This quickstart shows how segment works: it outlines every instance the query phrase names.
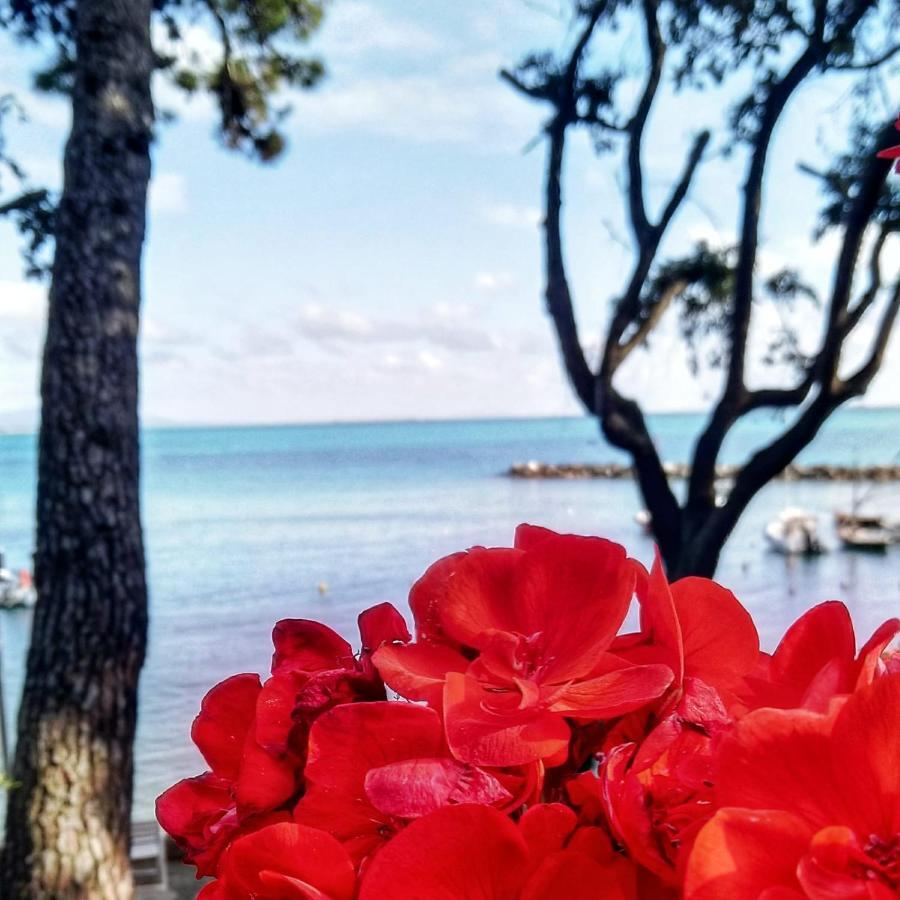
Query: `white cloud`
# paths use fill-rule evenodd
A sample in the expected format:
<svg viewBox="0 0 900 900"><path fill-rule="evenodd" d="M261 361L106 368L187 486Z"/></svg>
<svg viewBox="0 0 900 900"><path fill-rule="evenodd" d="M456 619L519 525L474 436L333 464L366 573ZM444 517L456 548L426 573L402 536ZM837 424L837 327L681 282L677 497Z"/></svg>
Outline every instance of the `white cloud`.
<svg viewBox="0 0 900 900"><path fill-rule="evenodd" d="M421 365L425 368L432 371L438 370L444 368L444 363L441 358L431 351L423 349L418 351L417 358Z"/></svg>
<svg viewBox="0 0 900 900"><path fill-rule="evenodd" d="M350 58L354 60L365 54L373 54L409 57L419 57L434 54L442 48L442 42L433 32L410 21L401 21L388 16L374 5L360 0L345 0L331 7L326 16L321 35L323 54L327 59L338 58Z"/></svg>
<svg viewBox="0 0 900 900"><path fill-rule="evenodd" d="M536 207L506 203L495 203L483 207L483 217L491 224L503 227L522 228L532 229L538 226L542 219L542 211Z"/></svg>
<svg viewBox="0 0 900 900"><path fill-rule="evenodd" d="M310 339L362 341L383 339L384 333L366 315L353 311L328 308L319 304L308 304L301 309L298 321L299 332Z"/></svg>
<svg viewBox="0 0 900 900"><path fill-rule="evenodd" d="M297 321L297 328L301 335L332 351L343 352L347 344L358 343L389 345L414 342L456 351L475 352L491 350L498 346L498 339L477 321L469 307L439 304L422 311L416 320L403 321L384 317L374 317L355 310L326 307L320 304L309 304L302 308Z"/></svg>
<svg viewBox="0 0 900 900"><path fill-rule="evenodd" d="M474 280L476 287L484 291L493 292L503 290L512 286L516 282L514 277L510 272L501 271L499 272L481 272L477 273Z"/></svg>

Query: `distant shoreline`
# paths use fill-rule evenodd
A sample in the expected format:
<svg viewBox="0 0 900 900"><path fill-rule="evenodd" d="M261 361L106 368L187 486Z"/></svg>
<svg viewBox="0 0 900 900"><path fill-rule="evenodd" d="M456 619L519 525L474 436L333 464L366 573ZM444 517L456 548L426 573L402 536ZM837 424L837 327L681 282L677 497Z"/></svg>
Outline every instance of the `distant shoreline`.
<svg viewBox="0 0 900 900"><path fill-rule="evenodd" d="M409 417L374 419L357 418L308 420L276 422L193 422L171 421L151 417L141 422L142 432L155 431L240 430L261 429L283 429L343 426L412 425L431 425L475 424L479 423L590 420L591 416L575 413L537 415L455 416L437 418L425 417ZM13 424L4 421L4 414L0 413L0 436L37 436L37 425ZM678 410L647 411L647 415L653 419L706 416L708 409ZM877 413L900 413L900 404L877 405L859 404L845 407L847 411L861 411ZM33 419L37 423L37 412Z"/></svg>
<svg viewBox="0 0 900 900"><path fill-rule="evenodd" d="M780 480L789 481L868 481L881 483L900 481L900 464L851 466L847 465L804 465L790 464L776 477ZM530 461L511 465L506 474L510 477L520 479L630 479L634 474L632 466L615 463L597 464L555 464ZM690 477L690 467L687 463L664 463L665 474L670 478L683 479ZM739 466L720 465L716 469L716 478L720 480L733 480L741 470Z"/></svg>

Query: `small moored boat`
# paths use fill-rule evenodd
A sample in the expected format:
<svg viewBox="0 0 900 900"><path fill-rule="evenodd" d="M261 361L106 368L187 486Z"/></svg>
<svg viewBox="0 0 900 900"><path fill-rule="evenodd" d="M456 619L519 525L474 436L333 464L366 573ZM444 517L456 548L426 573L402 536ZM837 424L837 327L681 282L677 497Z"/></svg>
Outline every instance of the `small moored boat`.
<svg viewBox="0 0 900 900"><path fill-rule="evenodd" d="M835 517L836 532L844 547L850 550L861 550L881 552L885 551L896 539L894 529L889 526L884 518L880 516L862 516L853 514L837 513Z"/></svg>
<svg viewBox="0 0 900 900"><path fill-rule="evenodd" d="M766 526L764 531L765 537L772 549L783 554L792 556L801 555L815 555L823 553L826 549L818 537L818 520L815 515L801 508L789 507L784 509L771 521Z"/></svg>
<svg viewBox="0 0 900 900"><path fill-rule="evenodd" d="M31 575L27 570L21 570L16 577L11 571L3 566L2 555L0 553L0 608L34 607L37 598Z"/></svg>

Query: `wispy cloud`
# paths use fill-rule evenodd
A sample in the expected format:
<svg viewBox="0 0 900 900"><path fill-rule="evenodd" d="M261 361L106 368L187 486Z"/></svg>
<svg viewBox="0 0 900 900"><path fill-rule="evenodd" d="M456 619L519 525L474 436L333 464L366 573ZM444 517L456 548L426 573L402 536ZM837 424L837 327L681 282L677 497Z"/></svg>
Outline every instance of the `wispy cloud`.
<svg viewBox="0 0 900 900"><path fill-rule="evenodd" d="M373 4L362 0L345 0L330 9L324 23L321 43L327 58L359 60L360 56L369 55L411 58L429 57L443 48L443 41L436 33L410 20L401 20L390 16Z"/></svg>
<svg viewBox="0 0 900 900"><path fill-rule="evenodd" d="M542 219L542 212L538 207L499 202L485 205L482 210L483 218L491 224L503 227L534 229L539 225Z"/></svg>
<svg viewBox="0 0 900 900"><path fill-rule="evenodd" d="M515 278L511 273L504 271L492 272L484 271L476 274L474 280L475 286L479 289L488 292L494 292L504 290L512 287L515 283Z"/></svg>
<svg viewBox="0 0 900 900"><path fill-rule="evenodd" d="M458 351L471 352L487 351L498 347L498 340L489 330L478 322L465 306L436 305L421 313L417 320L405 321L384 317L376 317L354 310L332 308L319 304L310 304L302 308L297 320L297 329L301 335L332 351L343 352L347 344L359 343L372 344L398 344L416 342Z"/></svg>

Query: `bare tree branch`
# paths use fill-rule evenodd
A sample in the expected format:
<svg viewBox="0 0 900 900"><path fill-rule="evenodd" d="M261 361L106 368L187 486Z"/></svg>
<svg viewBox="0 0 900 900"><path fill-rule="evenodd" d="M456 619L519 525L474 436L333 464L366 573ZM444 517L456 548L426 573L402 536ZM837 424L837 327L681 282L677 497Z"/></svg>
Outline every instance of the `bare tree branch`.
<svg viewBox="0 0 900 900"><path fill-rule="evenodd" d="M514 73L506 69L501 69L499 73L500 78L505 81L515 89L521 93L533 99L546 100L552 99L550 92L543 85L539 86L527 85Z"/></svg>
<svg viewBox="0 0 900 900"><path fill-rule="evenodd" d="M888 123L882 128L869 155L869 160L846 214L844 236L836 267L821 350L816 362L818 381L826 391L837 376L843 342L848 330L846 327L854 274L864 235L881 196L884 184L891 167L891 161L877 157L877 151L889 145L894 135L893 123Z"/></svg>
<svg viewBox="0 0 900 900"><path fill-rule="evenodd" d="M681 548L682 532L682 514L677 500L672 490L656 448L651 438L643 415L635 402L619 395L610 382L603 386L601 397L600 420L604 435L611 444L627 452L632 456L639 486L652 518L654 533L661 551L668 563L675 559Z"/></svg>
<svg viewBox="0 0 900 900"><path fill-rule="evenodd" d="M557 111L547 128L549 143L545 193L546 215L544 225L547 280L545 294L547 309L553 321L562 357L568 376L579 399L589 412L596 414L595 377L586 360L581 344L566 273L562 246L561 223L562 197L562 172L567 126L571 124L575 105L575 85L580 63L594 29L605 7L605 1L595 5L572 51L566 67L563 93L552 99Z"/></svg>
<svg viewBox="0 0 900 900"><path fill-rule="evenodd" d="M835 65L834 68L837 71L866 71L876 69L885 63L889 61L900 52L900 43L891 47L880 54L867 60L858 61Z"/></svg>
<svg viewBox="0 0 900 900"><path fill-rule="evenodd" d="M891 297L884 312L878 329L876 333L868 359L855 373L842 381L836 390L842 399L863 395L867 389L869 385L881 367L900 308L900 280L894 286Z"/></svg>
<svg viewBox="0 0 900 900"><path fill-rule="evenodd" d="M705 130L696 136L683 170L663 211L657 227L662 233L667 228L686 196L698 166L711 137L709 130Z"/></svg>
<svg viewBox="0 0 900 900"><path fill-rule="evenodd" d="M854 306L846 312L842 329L845 335L853 330L874 302L882 286L882 278L880 265L881 257L889 232L887 229L881 228L876 238L871 249L868 267L869 273L869 284Z"/></svg>
<svg viewBox="0 0 900 900"><path fill-rule="evenodd" d="M847 37L871 5L873 0L859 0L847 6L846 17L827 43L824 38L824 24L828 5L820 1L815 8L815 28L807 46L784 75L769 88L752 146L750 165L743 190L743 205L732 313L729 330L729 361L722 395L706 427L697 441L688 492L688 506L695 509L713 509L715 498L715 467L725 437L748 403L760 403L760 397L748 402L745 380L745 365L754 294L754 273L757 259L763 183L768 152L776 126L792 95L809 74L826 59L833 46Z"/></svg>
<svg viewBox="0 0 900 900"><path fill-rule="evenodd" d="M562 188L561 183L566 131L566 123L557 117L548 128L550 143L549 148L545 192L546 215L544 225L547 280L545 295L547 309L554 323L561 354L571 383L579 399L589 412L596 413L594 374L586 361L580 341L564 264L561 231Z"/></svg>
<svg viewBox="0 0 900 900"><path fill-rule="evenodd" d="M630 353L644 342L650 333L654 330L674 299L684 291L688 284L686 280L678 280L669 285L651 305L649 312L633 333L620 347L618 354L618 360L619 364L623 363Z"/></svg>
<svg viewBox="0 0 900 900"><path fill-rule="evenodd" d="M627 153L628 189L629 212L634 232L639 245L647 239L651 230L645 207L641 154L643 133L661 80L665 49L658 22L658 0L643 0L642 5L644 17L646 41L650 65L645 86L634 114L626 127L630 138Z"/></svg>
<svg viewBox="0 0 900 900"><path fill-rule="evenodd" d="M814 374L810 372L802 381L792 388L765 388L749 391L746 395L741 407L741 415L761 408L785 408L799 405L805 400L816 381Z"/></svg>
<svg viewBox="0 0 900 900"><path fill-rule="evenodd" d="M900 305L900 285L895 285L894 292L885 312L868 360L853 376L843 382L838 379L838 367L847 332L843 327L852 288L852 280L865 230L875 210L890 167L890 161L877 158L876 151L892 141L893 125L887 125L882 129L868 155L869 160L846 215L844 237L836 268L822 344L808 377L793 390L801 403L816 386L817 394L791 426L776 439L753 455L738 475L724 507L713 512L704 526L717 541L723 542L750 501L766 483L779 474L813 439L832 412L849 399L865 391L881 364ZM762 400L787 401L790 392L757 392L755 401L748 400L746 394L741 399L740 414L756 405L782 405L781 402L762 404ZM689 492L694 490L694 482L701 448L698 444Z"/></svg>

